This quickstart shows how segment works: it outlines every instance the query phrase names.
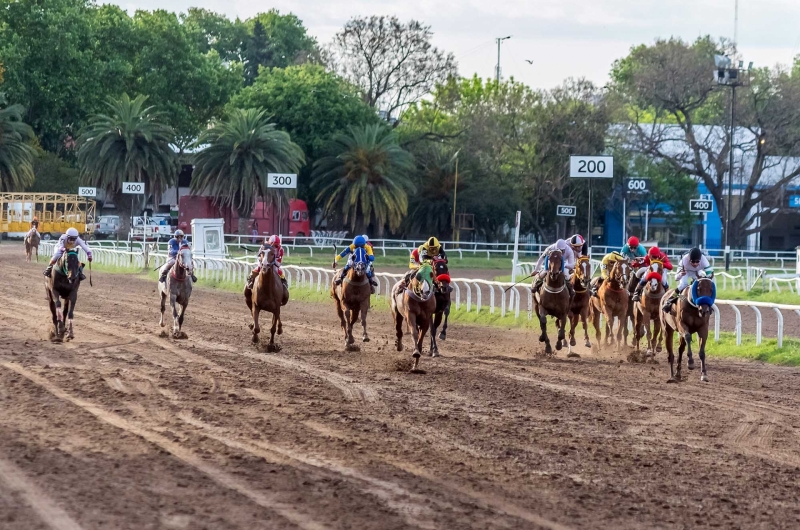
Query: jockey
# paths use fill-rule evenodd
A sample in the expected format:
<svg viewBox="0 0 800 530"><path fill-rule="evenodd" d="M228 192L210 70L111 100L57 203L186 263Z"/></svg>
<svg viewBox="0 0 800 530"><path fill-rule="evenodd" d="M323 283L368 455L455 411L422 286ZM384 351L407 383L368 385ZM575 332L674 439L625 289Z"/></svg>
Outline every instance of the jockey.
<svg viewBox="0 0 800 530"><path fill-rule="evenodd" d="M628 238L627 244L622 247L620 254L631 261L633 267L636 261L640 261L646 257L646 252L643 245L640 244L639 240L635 235Z"/></svg>
<svg viewBox="0 0 800 530"><path fill-rule="evenodd" d="M374 247L372 243L370 242L369 238L366 234L362 234L362 237L364 237L366 243L365 244L365 249L368 249L367 248L372 252L374 257ZM374 275L374 261L370 261L369 264L370 273Z"/></svg>
<svg viewBox="0 0 800 530"><path fill-rule="evenodd" d="M86 254L89 262L92 262L92 252L88 245L79 236L78 230L71 226L59 239L57 243L52 257L44 273L45 277L50 277L53 266L61 257L65 252L76 247L82 248ZM86 279L83 273L83 265L80 266L79 273L79 279L82 281Z"/></svg>
<svg viewBox="0 0 800 530"><path fill-rule="evenodd" d="M559 239L557 242L547 247L536 263L534 270L534 284L531 289L534 292L539 290L544 281L544 277L546 270L544 267L546 260L551 252L555 250L561 250L563 257L563 266L567 288L570 294L570 298L574 298L574 290L570 282L571 276L574 271L576 264L576 258L572 248L565 240Z"/></svg>
<svg viewBox="0 0 800 530"><path fill-rule="evenodd" d="M363 234L355 237L352 244L348 246L334 258L336 263L343 257L348 257L347 262L334 281L335 285L341 285L342 281L353 264L352 258L354 253L357 248L362 248L366 251L369 263L367 270L367 274L370 284L373 288L378 286L372 274L371 266L374 261L373 246L368 244L368 240Z"/></svg>
<svg viewBox="0 0 800 530"><path fill-rule="evenodd" d="M688 286L690 278L697 279L713 276L710 264L700 249L695 247L682 256L676 276L679 281L678 286L661 309L665 312L670 312L672 306L678 299L682 291Z"/></svg>
<svg viewBox="0 0 800 530"><path fill-rule="evenodd" d="M591 295L599 298L598 291L604 280L608 279L608 276L614 264L619 261L623 261L627 259L621 252L613 251L605 255L602 260L600 268L601 272L600 276L592 280L591 285Z"/></svg>
<svg viewBox="0 0 800 530"><path fill-rule="evenodd" d="M36 234L41 240L41 236L38 231L38 223L39 223L37 218L34 218L31 222L29 231L25 234L24 240L27 240L31 235Z"/></svg>
<svg viewBox="0 0 800 530"><path fill-rule="evenodd" d="M444 259L446 264L448 260L446 254L439 240L436 237L432 236L421 245L410 253L409 266L409 270L405 275L402 281L404 285L408 285L411 279L424 261L432 261L436 258Z"/></svg>
<svg viewBox="0 0 800 530"><path fill-rule="evenodd" d="M647 282L646 275L650 269L649 268L652 260L662 261L665 273L662 276L662 283L666 291L669 287L666 270L673 270L673 266L669 260L668 256L660 250L656 245L649 249L646 256L643 260L634 262L632 267L639 268L636 274L640 281L636 288L632 298L633 303L640 301L642 291Z"/></svg>
<svg viewBox="0 0 800 530"><path fill-rule="evenodd" d="M175 263L179 252L181 248L188 247L188 242L185 241L185 234L182 230L177 229L174 234L173 238L170 239L168 243L168 260L161 268L159 282L165 282L169 271ZM198 281L193 272L191 277L193 282Z"/></svg>
<svg viewBox="0 0 800 530"><path fill-rule="evenodd" d="M260 248L257 257L258 263L251 273L246 285L247 289L252 289L256 278L262 269L263 260L269 250L273 249L275 253L275 260L277 267L277 272L283 285L288 289L288 283L283 272L281 267L284 254L284 250L282 246L280 236L275 234L265 239Z"/></svg>
<svg viewBox="0 0 800 530"><path fill-rule="evenodd" d="M582 256L590 257L588 253L588 242L579 234L575 234L569 238L568 242L574 254L576 260Z"/></svg>

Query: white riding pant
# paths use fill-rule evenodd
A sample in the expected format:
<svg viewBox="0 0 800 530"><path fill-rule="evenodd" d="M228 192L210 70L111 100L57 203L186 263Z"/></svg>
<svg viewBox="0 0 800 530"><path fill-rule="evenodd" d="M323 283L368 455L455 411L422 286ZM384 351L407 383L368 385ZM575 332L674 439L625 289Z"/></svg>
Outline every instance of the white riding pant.
<svg viewBox="0 0 800 530"><path fill-rule="evenodd" d="M176 257L170 257L165 264L161 267L159 271L162 275L168 271L174 265L176 261Z"/></svg>
<svg viewBox="0 0 800 530"><path fill-rule="evenodd" d="M705 274L700 276L701 271L687 271L683 269L679 269L676 278L679 280L677 289L679 293L688 286L690 277L695 280L705 276Z"/></svg>
<svg viewBox="0 0 800 530"><path fill-rule="evenodd" d="M648 267L641 267L636 273L636 277L641 281L644 277L650 270ZM665 269L662 274L662 284L665 288L669 288L668 278L668 274Z"/></svg>

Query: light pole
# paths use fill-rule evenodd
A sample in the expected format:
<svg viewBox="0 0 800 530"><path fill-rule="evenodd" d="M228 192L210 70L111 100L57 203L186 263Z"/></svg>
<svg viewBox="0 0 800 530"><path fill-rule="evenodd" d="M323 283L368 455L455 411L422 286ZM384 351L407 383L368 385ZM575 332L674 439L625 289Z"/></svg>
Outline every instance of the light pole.
<svg viewBox="0 0 800 530"><path fill-rule="evenodd" d="M457 191L458 175L458 156L460 152L460 148L454 155L455 161L455 172L454 195L454 201L453 208L452 221L453 239L458 242L460 234L458 232L456 222Z"/></svg>
<svg viewBox="0 0 800 530"><path fill-rule="evenodd" d="M499 85L501 75L500 60L500 53L501 45L502 41L510 39L512 35L495 39L497 43L497 57L496 76L496 80Z"/></svg>

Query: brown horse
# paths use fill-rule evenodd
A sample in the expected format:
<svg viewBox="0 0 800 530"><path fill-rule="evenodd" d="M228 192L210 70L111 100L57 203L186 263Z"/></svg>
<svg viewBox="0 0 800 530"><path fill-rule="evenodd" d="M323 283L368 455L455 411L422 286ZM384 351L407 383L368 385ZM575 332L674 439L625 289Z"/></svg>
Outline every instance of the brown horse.
<svg viewBox="0 0 800 530"><path fill-rule="evenodd" d="M166 307L166 300L169 299L173 315L172 338L186 338L186 334L181 329L192 292L193 287L191 277L193 269L192 250L186 246L180 249L165 281L157 283L161 298L160 305L161 315L159 323L161 327L165 326L164 314ZM178 313L178 305L181 309Z"/></svg>
<svg viewBox="0 0 800 530"><path fill-rule="evenodd" d="M252 289L245 287L244 294L246 303L251 312L253 321L249 326L253 333L252 342L256 345L259 341L259 334L261 330L259 324L259 315L262 310L273 314L270 341L267 347L267 352L275 352L280 351L280 346L276 345L274 340L277 327L277 335L282 334L282 323L280 317L281 307L287 304L289 299L289 291L283 284L278 273L275 250L271 247L263 258L261 269L254 282Z"/></svg>
<svg viewBox="0 0 800 530"><path fill-rule="evenodd" d="M335 284L335 280L338 274L334 273L334 278L331 285L330 296L335 300L337 313L340 319L342 330L344 331L345 351L356 351L360 349L355 343L353 332L354 325L360 315L363 331L362 342L370 342L367 332L367 316L370 305L371 286L367 274L369 263L366 259L366 253L360 253L364 260L354 262L340 286Z"/></svg>
<svg viewBox="0 0 800 530"><path fill-rule="evenodd" d="M673 304L669 314L661 310L661 324L664 330L671 376L667 383L676 383L681 381L681 366L684 349L687 349L688 365L689 370L694 370L694 363L691 342L691 335L697 332L699 344L699 356L701 364L701 381L708 382L705 358L705 348L708 336L709 322L716 294L716 288L711 278L701 278L683 290L677 302ZM673 335L677 330L680 338L677 365L677 370L674 366ZM670 297L674 290L669 290L662 299L662 304Z"/></svg>
<svg viewBox="0 0 800 530"><path fill-rule="evenodd" d="M601 345L601 338L600 315L604 315L606 319L606 325L605 346L609 345L610 339L614 341L615 351L619 351L622 338L622 328L627 325L629 294L625 287L629 281L630 267L626 260L621 260L614 263L607 279L601 285L598 292L598 298L593 297L591 301L592 321L596 334L596 338L599 346ZM614 320L615 316L618 320L616 336L614 330Z"/></svg>
<svg viewBox="0 0 800 530"><path fill-rule="evenodd" d="M548 315L555 317L558 330L556 350L561 350L562 345L568 345L565 335L565 328L570 308L570 294L566 284L563 255L561 251L556 249L550 252L547 259L544 281L540 290L533 292L533 309L539 320L541 332L538 342L545 342L545 354L552 354L553 350L546 332Z"/></svg>
<svg viewBox="0 0 800 530"><path fill-rule="evenodd" d="M452 288L450 284L451 280L446 260L441 258L434 258L433 265L435 280L435 290L436 306L430 334L430 356L435 357L439 356L438 345L436 341L436 333L443 320L444 324L438 338L442 340L446 340L446 334L451 305L451 296Z"/></svg>
<svg viewBox="0 0 800 530"><path fill-rule="evenodd" d="M588 256L582 256L577 259L575 274L573 275L572 282L575 293L571 303L569 316L570 322L570 346L576 346L575 331L580 319L583 325L586 347L591 347L588 331L588 325L587 320L589 315L590 301L591 294L589 290L589 286L591 279L591 264Z"/></svg>
<svg viewBox="0 0 800 530"><path fill-rule="evenodd" d="M631 345L633 345L635 336L635 302L632 301L633 294L638 284L639 279L634 272L632 273L626 287L629 294L628 308L624 326L623 327L623 338L622 345L627 347L629 334L628 323L629 321L633 332L633 336L631 340Z"/></svg>
<svg viewBox="0 0 800 530"><path fill-rule="evenodd" d="M26 261L31 262L32 255L34 250L35 250L36 261L38 262L38 250L40 242L40 237L37 231L26 236L24 243L25 243Z"/></svg>
<svg viewBox="0 0 800 530"><path fill-rule="evenodd" d="M76 248L65 251L56 263L50 276L45 278L45 287L53 324L55 328L53 342L62 342L66 330L68 340L74 339L73 322L73 315L77 299L77 295L80 283L80 269L81 265ZM69 324L65 327L65 316ZM64 304L62 310L62 299Z"/></svg>
<svg viewBox="0 0 800 530"><path fill-rule="evenodd" d="M398 282L392 290L391 307L396 329L396 340L395 345L398 351L402 351L403 321L405 320L411 331L414 343L413 362L412 371L417 371L423 347L424 337L430 327L433 314L437 304L435 295L434 282L431 265L424 261L410 281L408 287L403 288L403 281Z"/></svg>
<svg viewBox="0 0 800 530"><path fill-rule="evenodd" d="M639 302L633 303L634 319L634 347L637 353L640 349L639 345L642 336L646 334L647 342L646 357L655 358L655 353L662 350L661 341L662 343L660 315L661 300L665 291L662 281L664 270L663 262L656 260L652 260L644 277L646 284ZM653 327L652 334L650 328L651 322Z"/></svg>

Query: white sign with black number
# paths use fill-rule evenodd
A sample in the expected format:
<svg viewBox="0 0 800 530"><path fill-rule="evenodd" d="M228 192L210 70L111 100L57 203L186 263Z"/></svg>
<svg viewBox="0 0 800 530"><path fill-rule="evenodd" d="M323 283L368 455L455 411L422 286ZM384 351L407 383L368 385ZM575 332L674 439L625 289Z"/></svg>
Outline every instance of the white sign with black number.
<svg viewBox="0 0 800 530"><path fill-rule="evenodd" d="M145 184L140 182L124 182L122 185L122 194L145 194Z"/></svg>
<svg viewBox="0 0 800 530"><path fill-rule="evenodd" d="M79 187L78 191L78 195L82 197L96 197L96 188L94 187Z"/></svg>
<svg viewBox="0 0 800 530"><path fill-rule="evenodd" d="M575 217L577 209L575 206L561 205L557 205L557 216L566 216Z"/></svg>
<svg viewBox="0 0 800 530"><path fill-rule="evenodd" d="M277 188L292 189L297 188L297 174L288 174L268 173L268 188Z"/></svg>
<svg viewBox="0 0 800 530"><path fill-rule="evenodd" d="M624 180L625 189L630 193L635 193L650 192L650 183L649 179L629 178Z"/></svg>
<svg viewBox="0 0 800 530"><path fill-rule="evenodd" d="M613 178L613 156L570 156L570 177L577 178Z"/></svg>
<svg viewBox="0 0 800 530"><path fill-rule="evenodd" d="M714 202L712 200L700 199L691 199L690 202L690 212L704 213L708 213L713 211Z"/></svg>

